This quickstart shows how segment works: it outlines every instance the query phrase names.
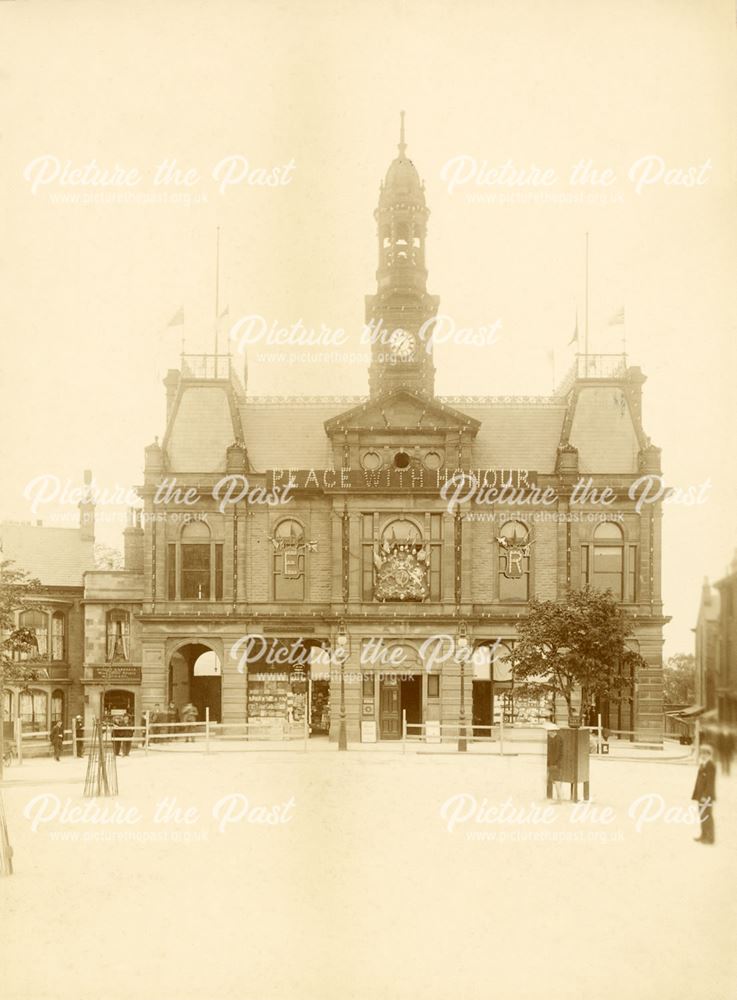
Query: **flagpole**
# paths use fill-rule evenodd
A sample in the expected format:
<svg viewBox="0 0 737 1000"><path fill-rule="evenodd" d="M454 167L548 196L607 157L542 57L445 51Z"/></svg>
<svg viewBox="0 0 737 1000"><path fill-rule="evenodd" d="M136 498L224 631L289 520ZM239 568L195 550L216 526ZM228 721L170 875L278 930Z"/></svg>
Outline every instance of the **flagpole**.
<svg viewBox="0 0 737 1000"><path fill-rule="evenodd" d="M584 348L584 377L588 377L589 337L589 233L586 231L585 240L585 325Z"/></svg>
<svg viewBox="0 0 737 1000"><path fill-rule="evenodd" d="M216 239L216 267L215 290L215 321L214 342L215 348L214 352L215 356L215 366L217 366L218 344L218 328L219 306L219 255L220 233L220 228L218 225Z"/></svg>

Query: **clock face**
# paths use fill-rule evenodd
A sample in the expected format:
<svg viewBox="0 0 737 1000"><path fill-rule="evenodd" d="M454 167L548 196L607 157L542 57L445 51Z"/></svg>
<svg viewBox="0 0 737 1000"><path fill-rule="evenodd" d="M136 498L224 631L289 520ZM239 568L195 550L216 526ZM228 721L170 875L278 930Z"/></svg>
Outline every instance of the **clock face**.
<svg viewBox="0 0 737 1000"><path fill-rule="evenodd" d="M393 358L400 361L408 361L412 359L415 351L415 338L411 332L401 329L397 329L392 334L389 341Z"/></svg>

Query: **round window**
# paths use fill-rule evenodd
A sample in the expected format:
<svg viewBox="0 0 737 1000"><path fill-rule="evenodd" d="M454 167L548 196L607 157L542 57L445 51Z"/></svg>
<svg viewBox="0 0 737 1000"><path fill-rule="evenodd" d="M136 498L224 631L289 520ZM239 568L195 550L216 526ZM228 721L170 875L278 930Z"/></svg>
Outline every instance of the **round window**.
<svg viewBox="0 0 737 1000"><path fill-rule="evenodd" d="M437 451L430 451L425 455L424 462L426 468L434 470L440 468L442 464L442 455Z"/></svg>
<svg viewBox="0 0 737 1000"><path fill-rule="evenodd" d="M394 466L398 469L405 469L409 467L411 460L409 454L404 451L398 451L394 457Z"/></svg>
<svg viewBox="0 0 737 1000"><path fill-rule="evenodd" d="M362 467L367 470L375 470L380 468L382 464L381 456L375 451L367 451L362 458Z"/></svg>

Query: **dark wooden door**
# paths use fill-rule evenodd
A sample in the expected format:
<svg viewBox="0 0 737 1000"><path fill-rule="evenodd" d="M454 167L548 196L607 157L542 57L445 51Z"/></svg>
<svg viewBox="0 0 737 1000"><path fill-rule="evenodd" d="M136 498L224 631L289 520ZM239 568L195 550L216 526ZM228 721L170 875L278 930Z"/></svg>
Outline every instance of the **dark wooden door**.
<svg viewBox="0 0 737 1000"><path fill-rule="evenodd" d="M382 679L381 683L380 704L380 739L401 739L401 708L400 685L395 681Z"/></svg>

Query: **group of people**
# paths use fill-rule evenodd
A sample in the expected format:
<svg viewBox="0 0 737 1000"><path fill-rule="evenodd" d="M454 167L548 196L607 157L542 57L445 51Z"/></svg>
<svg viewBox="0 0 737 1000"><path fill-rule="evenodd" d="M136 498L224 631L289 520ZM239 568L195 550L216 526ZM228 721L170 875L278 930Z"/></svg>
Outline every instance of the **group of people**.
<svg viewBox="0 0 737 1000"><path fill-rule="evenodd" d="M112 732L112 739L114 752L116 756L120 756L129 757L135 730L134 721L133 716L126 712L121 715L117 715L112 717L106 716L106 721L110 725Z"/></svg>
<svg viewBox="0 0 737 1000"><path fill-rule="evenodd" d="M73 746L74 754L78 757L84 756L84 723L81 715L76 715L72 721ZM64 735L63 723L59 720L52 724L49 736L53 754L56 761L60 760L63 747Z"/></svg>
<svg viewBox="0 0 737 1000"><path fill-rule="evenodd" d="M174 702L170 702L166 710L162 711L159 705L155 705L149 720L152 727L151 742L169 742L169 738L165 741L161 738L164 733L169 737L178 737L183 736L187 742L194 742L195 724L198 718L198 709L193 703L187 703L178 710Z"/></svg>
<svg viewBox="0 0 737 1000"><path fill-rule="evenodd" d="M182 737L188 742L194 742L197 722L199 713L197 708L193 703L188 703L178 710L172 701L163 712L157 703L149 717L149 721L153 728L151 732L151 742L164 742L161 738L163 733L170 737ZM134 716L129 713L115 714L108 708L103 718L103 726L106 733L111 735L115 755L127 757L130 753L135 733ZM84 757L84 722L81 715L76 715L72 721L73 753L78 757ZM61 720L57 720L52 725L49 736L54 759L60 761L64 740L64 728ZM141 720L141 729L146 730L146 717Z"/></svg>

